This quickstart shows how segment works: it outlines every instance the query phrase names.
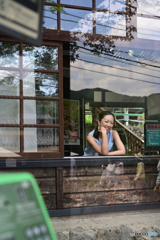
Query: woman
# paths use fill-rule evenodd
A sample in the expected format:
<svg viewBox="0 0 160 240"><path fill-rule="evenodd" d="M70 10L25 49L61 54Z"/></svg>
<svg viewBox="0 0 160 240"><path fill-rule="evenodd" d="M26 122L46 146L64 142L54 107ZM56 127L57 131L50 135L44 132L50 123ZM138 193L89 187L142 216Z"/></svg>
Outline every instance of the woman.
<svg viewBox="0 0 160 240"><path fill-rule="evenodd" d="M103 112L99 114L98 124L95 130L91 131L87 136L86 141L87 139L87 146L84 152L84 156L90 156L99 155L103 156L120 155L125 155L125 148L121 140L117 131L116 130L112 130L114 123L115 119L114 114L108 111L107 112ZM114 142L118 150L114 151L113 152L113 148Z"/></svg>

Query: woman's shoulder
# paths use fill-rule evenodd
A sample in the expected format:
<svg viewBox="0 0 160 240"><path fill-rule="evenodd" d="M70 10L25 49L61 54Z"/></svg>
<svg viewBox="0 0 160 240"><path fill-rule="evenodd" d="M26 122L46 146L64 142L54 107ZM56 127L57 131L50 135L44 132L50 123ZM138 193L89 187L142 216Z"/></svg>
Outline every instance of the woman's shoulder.
<svg viewBox="0 0 160 240"><path fill-rule="evenodd" d="M95 129L90 132L87 134L93 136Z"/></svg>

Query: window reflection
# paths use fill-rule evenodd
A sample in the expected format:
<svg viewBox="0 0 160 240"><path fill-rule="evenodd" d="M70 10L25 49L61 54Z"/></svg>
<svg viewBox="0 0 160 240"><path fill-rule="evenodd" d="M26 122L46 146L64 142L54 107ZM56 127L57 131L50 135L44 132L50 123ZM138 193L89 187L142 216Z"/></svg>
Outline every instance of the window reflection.
<svg viewBox="0 0 160 240"><path fill-rule="evenodd" d="M19 66L19 59L20 61L19 52L19 44L6 42L0 42L0 67L9 67L18 68Z"/></svg>
<svg viewBox="0 0 160 240"><path fill-rule="evenodd" d="M43 21L43 27L47 29L57 29L57 11L52 11L51 6L46 6L44 5Z"/></svg>
<svg viewBox="0 0 160 240"><path fill-rule="evenodd" d="M20 92L19 93L20 81L19 72L15 71L0 70L0 95L17 96L19 96Z"/></svg>
<svg viewBox="0 0 160 240"><path fill-rule="evenodd" d="M141 48L131 46L127 48L120 44L115 47L110 47L101 45L98 50L94 44L92 45L88 42L84 48L83 44L78 43L76 52L78 57L75 62L71 62L71 89L70 94L72 100L77 100L81 101L82 97L85 107L85 133L83 137L84 145L86 144L86 135L93 130L97 123L97 118L100 112L105 111L110 111L114 113L116 117L116 122L114 127L118 132L125 146L127 154L132 155L139 151L144 153L145 151L144 125L146 120L160 121L160 114L159 101L160 95L159 72L159 63L160 51L156 49L156 51L144 46Z"/></svg>
<svg viewBox="0 0 160 240"><path fill-rule="evenodd" d="M54 70L58 70L58 47L49 46L35 47L24 45L23 58L23 66L24 68L37 69Z"/></svg>
<svg viewBox="0 0 160 240"><path fill-rule="evenodd" d="M79 32L88 33L92 33L93 31L93 18L92 13L91 11L81 10L65 8L65 13L61 13L61 30L70 31Z"/></svg>
<svg viewBox="0 0 160 240"><path fill-rule="evenodd" d="M20 133L19 128L3 127L1 127L0 130L0 150L1 156L6 156L15 157L15 155L12 155L12 152L18 152L20 151ZM10 150L11 152L9 152Z"/></svg>
<svg viewBox="0 0 160 240"><path fill-rule="evenodd" d="M59 129L55 128L24 128L24 152L59 152Z"/></svg>
<svg viewBox="0 0 160 240"><path fill-rule="evenodd" d="M57 101L41 100L24 100L24 124L58 124L59 120L58 115L59 115L58 108L58 103Z"/></svg>
<svg viewBox="0 0 160 240"><path fill-rule="evenodd" d="M78 6L88 7L92 7L92 0L87 0L89 1L83 0L61 0L60 3L62 4L66 4Z"/></svg>
<svg viewBox="0 0 160 240"><path fill-rule="evenodd" d="M0 118L0 124L19 124L19 100L15 99L0 99L0 113L1 111Z"/></svg>
<svg viewBox="0 0 160 240"><path fill-rule="evenodd" d="M96 30L97 34L104 34L116 36L126 36L126 16L107 13L97 12L96 15Z"/></svg>
<svg viewBox="0 0 160 240"><path fill-rule="evenodd" d="M23 90L24 96L40 96L53 97L57 97L58 95L58 75L56 74L48 73L28 72L24 72L23 79Z"/></svg>
<svg viewBox="0 0 160 240"><path fill-rule="evenodd" d="M125 11L125 8L126 0L115 1L113 0L109 1L111 0L96 0L96 8L111 10L118 11Z"/></svg>

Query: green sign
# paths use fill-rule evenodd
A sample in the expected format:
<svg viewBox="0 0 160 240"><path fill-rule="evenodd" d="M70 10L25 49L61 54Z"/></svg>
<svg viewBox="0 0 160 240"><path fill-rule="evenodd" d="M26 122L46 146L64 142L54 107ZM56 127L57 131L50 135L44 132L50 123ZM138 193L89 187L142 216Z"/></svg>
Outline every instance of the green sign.
<svg viewBox="0 0 160 240"><path fill-rule="evenodd" d="M149 147L153 147L160 146L160 124L158 123L150 123L146 124L146 146Z"/></svg>

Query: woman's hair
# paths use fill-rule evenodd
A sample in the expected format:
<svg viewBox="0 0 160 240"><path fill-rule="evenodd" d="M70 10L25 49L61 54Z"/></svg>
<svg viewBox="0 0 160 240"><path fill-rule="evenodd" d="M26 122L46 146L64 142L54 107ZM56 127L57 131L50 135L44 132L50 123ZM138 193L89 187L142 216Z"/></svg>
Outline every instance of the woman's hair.
<svg viewBox="0 0 160 240"><path fill-rule="evenodd" d="M112 115L114 119L114 123L115 121L115 117L113 113L109 111L104 111L99 114L99 118L98 118L100 122L106 115ZM99 139L98 123L97 122L97 127L95 129L93 136L94 138Z"/></svg>

